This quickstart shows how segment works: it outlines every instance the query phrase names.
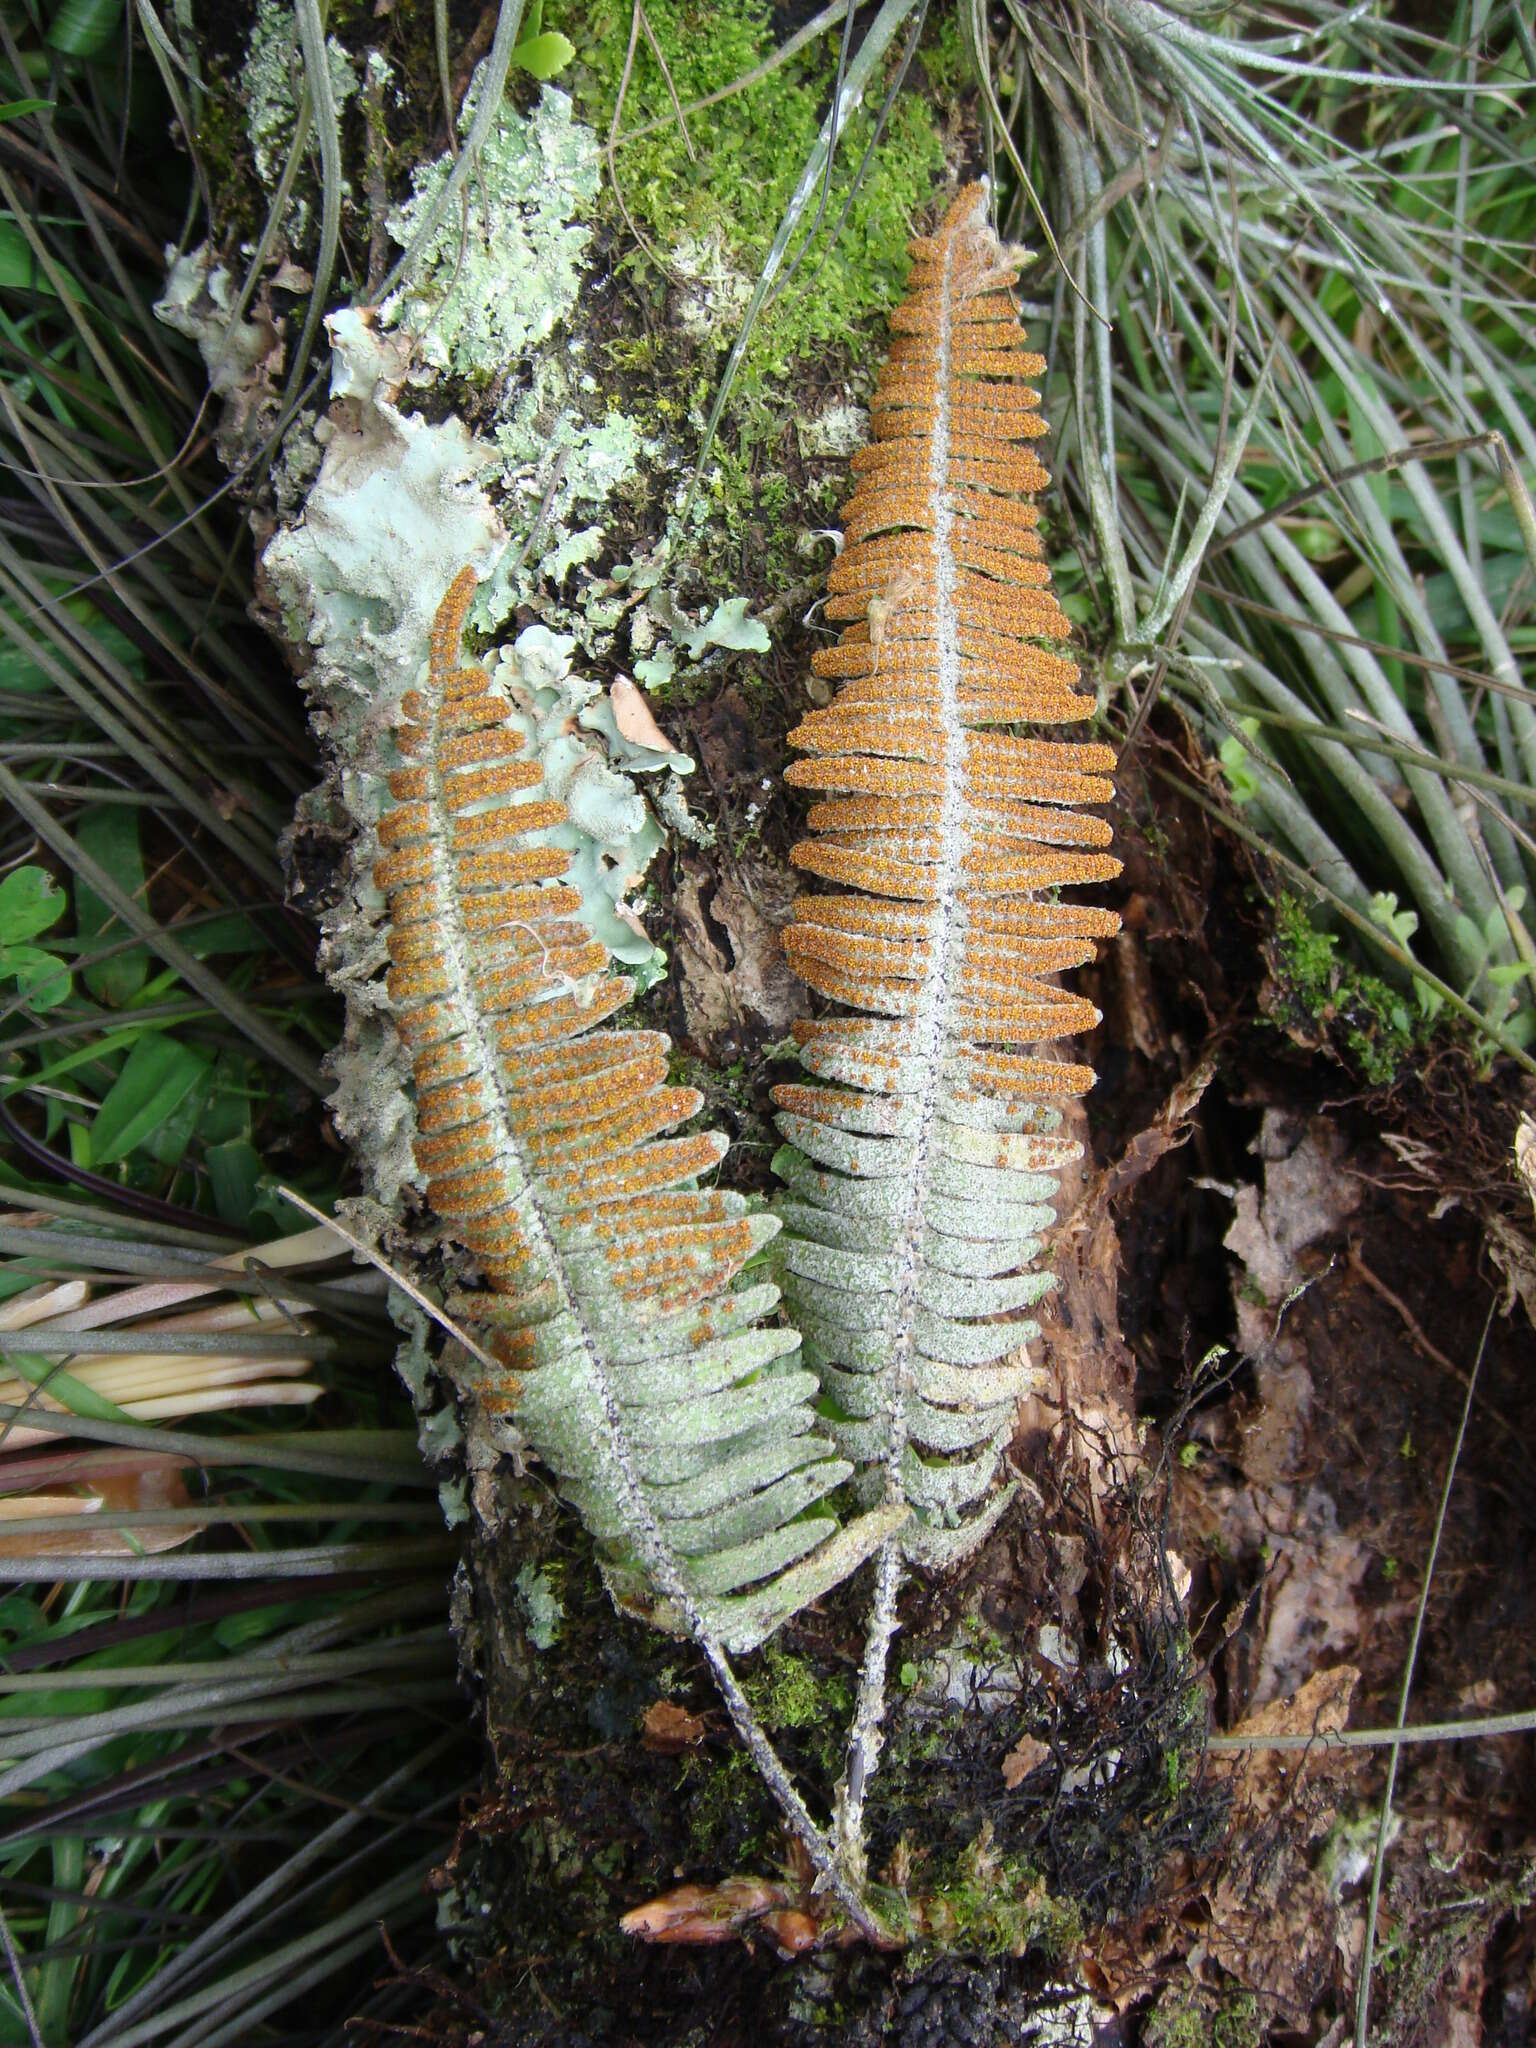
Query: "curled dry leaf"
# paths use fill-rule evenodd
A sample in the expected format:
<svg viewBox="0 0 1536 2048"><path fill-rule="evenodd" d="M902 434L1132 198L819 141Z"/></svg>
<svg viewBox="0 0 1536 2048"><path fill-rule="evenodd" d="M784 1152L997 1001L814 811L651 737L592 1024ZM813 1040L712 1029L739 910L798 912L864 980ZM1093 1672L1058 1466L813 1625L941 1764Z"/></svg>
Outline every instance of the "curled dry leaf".
<svg viewBox="0 0 1536 2048"><path fill-rule="evenodd" d="M620 734L632 744L670 755L676 751L658 726L643 692L630 678L620 675L615 677L610 687L610 703Z"/></svg>
<svg viewBox="0 0 1536 2048"><path fill-rule="evenodd" d="M791 1891L785 1885L758 1878L732 1877L710 1887L689 1883L654 1899L624 1915L620 1923L622 1932L650 1942L699 1945L712 1945L733 1940L752 1923L771 1913L778 1914L795 1910Z"/></svg>
<svg viewBox="0 0 1536 2048"><path fill-rule="evenodd" d="M7 1461L0 1469L0 1560L63 1555L108 1559L155 1553L178 1547L201 1533L206 1525L110 1526L97 1523L101 1515L116 1519L158 1509L189 1506L184 1458L158 1453L108 1453L104 1456L66 1454L36 1459ZM38 1530L24 1526L37 1517L76 1519L79 1528Z"/></svg>

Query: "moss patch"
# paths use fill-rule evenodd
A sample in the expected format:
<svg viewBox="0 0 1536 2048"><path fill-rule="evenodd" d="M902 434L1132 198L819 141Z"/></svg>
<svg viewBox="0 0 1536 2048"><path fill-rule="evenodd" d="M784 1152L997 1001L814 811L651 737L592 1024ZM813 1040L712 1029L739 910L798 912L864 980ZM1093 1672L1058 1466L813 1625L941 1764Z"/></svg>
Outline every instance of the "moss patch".
<svg viewBox="0 0 1536 2048"><path fill-rule="evenodd" d="M687 117L687 132L698 161L692 162L657 59L643 38L637 48L624 107L623 129L661 124L615 153L624 204L667 266L679 324L696 338L729 345L821 125L835 37L829 36L756 85ZM748 401L762 397L796 360L825 346L845 344L851 327L884 312L904 288L913 213L928 202L944 171L944 146L928 101L904 90L851 206L846 224L830 255L819 237L798 277L759 322L742 371L741 393ZM768 6L747 0L655 0L646 15L683 106L721 89L760 64L774 47ZM632 10L618 0L600 0L586 15L577 101L599 132L607 134L628 45ZM827 209L829 225L840 218L875 124L868 106L853 117L837 157ZM659 281L653 258L636 248L619 265L650 289Z"/></svg>
<svg viewBox="0 0 1536 2048"><path fill-rule="evenodd" d="M1286 892L1276 902L1271 964L1281 993L1271 1009L1272 1019L1281 1024L1321 1025L1345 1047L1365 1080L1373 1086L1389 1086L1416 1042L1413 1020L1407 997L1378 977L1361 971L1339 954L1339 938L1315 927L1304 903Z"/></svg>

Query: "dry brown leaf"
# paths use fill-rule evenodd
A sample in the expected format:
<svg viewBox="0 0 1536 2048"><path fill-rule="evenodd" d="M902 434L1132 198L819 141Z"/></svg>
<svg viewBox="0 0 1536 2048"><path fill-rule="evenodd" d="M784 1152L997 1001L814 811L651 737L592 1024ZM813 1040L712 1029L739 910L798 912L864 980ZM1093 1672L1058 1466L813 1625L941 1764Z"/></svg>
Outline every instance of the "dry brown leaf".
<svg viewBox="0 0 1536 2048"><path fill-rule="evenodd" d="M1010 1790L1016 1789L1031 1773L1050 1758L1051 1753L1047 1745L1026 1733L1004 1758L1001 1767L1005 1786Z"/></svg>
<svg viewBox="0 0 1536 2048"><path fill-rule="evenodd" d="M645 1711L642 1726L642 1744L648 1750L662 1754L676 1754L702 1741L706 1732L705 1721L672 1701L656 1700Z"/></svg>
<svg viewBox="0 0 1536 2048"><path fill-rule="evenodd" d="M191 1503L185 1480L186 1459L158 1453L109 1453L93 1462L76 1454L13 1463L0 1471L0 1558L22 1559L40 1555L115 1559L170 1550L201 1534L206 1524L114 1527L94 1525L98 1515L127 1516L152 1509L185 1507ZM7 1527L35 1517L67 1515L79 1522L78 1529L36 1531ZM34 1491L16 1491L24 1483Z"/></svg>
<svg viewBox="0 0 1536 2048"><path fill-rule="evenodd" d="M632 744L670 755L676 751L659 728L643 692L632 680L624 675L615 676L610 688L610 703L620 734Z"/></svg>
<svg viewBox="0 0 1536 2048"><path fill-rule="evenodd" d="M712 1945L735 1940L748 1924L768 1913L792 1909L795 1903L787 1887L763 1879L735 1877L711 1886L685 1884L626 1913L619 1922L622 1932L650 1942L698 1945Z"/></svg>

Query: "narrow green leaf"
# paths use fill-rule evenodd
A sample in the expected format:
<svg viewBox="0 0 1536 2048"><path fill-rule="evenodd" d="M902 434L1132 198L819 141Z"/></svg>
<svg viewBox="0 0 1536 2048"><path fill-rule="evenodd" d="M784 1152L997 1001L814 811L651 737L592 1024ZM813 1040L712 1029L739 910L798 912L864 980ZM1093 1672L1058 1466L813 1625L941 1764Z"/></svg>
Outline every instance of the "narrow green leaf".
<svg viewBox="0 0 1536 2048"><path fill-rule="evenodd" d="M36 1386L46 1385L46 1392L72 1414L90 1421L131 1425L133 1419L127 1412L69 1373L52 1358L32 1353L0 1350L0 1358L7 1371ZM45 1411L34 1408L28 1417Z"/></svg>
<svg viewBox="0 0 1536 2048"><path fill-rule="evenodd" d="M7 214L0 214L0 290L13 291L31 290L57 298L54 287L39 266L29 245L13 217Z"/></svg>
<svg viewBox="0 0 1536 2048"><path fill-rule="evenodd" d="M205 1057L162 1033L147 1033L137 1042L100 1107L89 1132L91 1163L97 1168L118 1162L142 1144L166 1122L194 1089L206 1083L211 1064Z"/></svg>
<svg viewBox="0 0 1536 2048"><path fill-rule="evenodd" d="M203 1155L212 1188L216 1210L222 1221L245 1228L250 1223L263 1169L261 1157L247 1139L236 1139L223 1144L208 1147Z"/></svg>
<svg viewBox="0 0 1536 2048"><path fill-rule="evenodd" d="M140 844L140 813L136 808L106 803L83 814L76 825L76 841L104 867L123 892L142 901L146 878ZM141 991L149 974L150 958L147 947L137 945L83 968L83 978L91 994L110 1008L123 1008ZM125 934L112 909L83 877L75 883L76 930L88 952L96 940L108 945Z"/></svg>
<svg viewBox="0 0 1536 2048"><path fill-rule="evenodd" d="M81 58L93 57L105 48L118 32L122 17L123 0L62 0L54 10L45 39L49 47L66 55Z"/></svg>

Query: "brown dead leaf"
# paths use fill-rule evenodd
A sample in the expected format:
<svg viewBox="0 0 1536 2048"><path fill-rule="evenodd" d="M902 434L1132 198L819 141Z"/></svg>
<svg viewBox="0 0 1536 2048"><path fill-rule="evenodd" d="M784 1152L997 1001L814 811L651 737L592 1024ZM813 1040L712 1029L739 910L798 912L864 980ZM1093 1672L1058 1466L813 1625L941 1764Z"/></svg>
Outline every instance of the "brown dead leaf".
<svg viewBox="0 0 1536 2048"><path fill-rule="evenodd" d="M1026 1733L1002 1761L1002 1774L1005 1786L1010 1790L1016 1789L1031 1773L1050 1758L1051 1753L1047 1745Z"/></svg>
<svg viewBox="0 0 1536 2048"><path fill-rule="evenodd" d="M1297 1254L1338 1228L1361 1205L1362 1183L1345 1167L1346 1140L1337 1127L1321 1116L1302 1121L1280 1110L1266 1111L1259 1139L1253 1148L1265 1162L1263 1192L1248 1184L1233 1193L1237 1214L1223 1241L1246 1265L1248 1278L1271 1304L1281 1302L1301 1278Z"/></svg>
<svg viewBox="0 0 1536 2048"><path fill-rule="evenodd" d="M629 677L617 675L610 686L610 702L615 721L622 736L632 744L669 755L677 751L668 740L657 724L644 693Z"/></svg>
<svg viewBox="0 0 1536 2048"><path fill-rule="evenodd" d="M1229 1852L1209 1893L1211 1924L1200 1962L1202 1976L1213 1965L1216 1981L1224 1974L1273 2001L1289 2024L1301 2024L1312 2010L1333 1967L1339 1930L1339 1908L1321 1872L1312 1868L1311 1845L1332 1826L1337 1808L1333 1785L1346 1753L1320 1746L1303 1752L1262 1750L1211 1759L1212 1771L1233 1781L1235 1823ZM1314 1673L1289 1700L1270 1702L1233 1731L1245 1735L1324 1735L1343 1729L1360 1674L1354 1667L1342 1665Z"/></svg>
<svg viewBox="0 0 1536 2048"><path fill-rule="evenodd" d="M624 1933L654 1943L713 1945L735 1940L750 1923L768 1913L793 1908L794 1901L786 1886L758 1878L734 1877L711 1886L688 1884L662 1895L623 1915L619 1925Z"/></svg>
<svg viewBox="0 0 1536 2048"><path fill-rule="evenodd" d="M185 1480L186 1459L165 1454L109 1452L104 1455L68 1453L0 1466L0 1557L21 1559L42 1554L114 1559L171 1550L202 1533L205 1523L129 1527L100 1525L96 1518L129 1516L153 1509L185 1507L191 1503ZM70 1518L79 1526L65 1530L32 1531L14 1526L41 1516Z"/></svg>
<svg viewBox="0 0 1536 2048"><path fill-rule="evenodd" d="M706 1731L704 1720L669 1700L656 1700L645 1711L642 1727L642 1744L646 1749L659 1754L676 1754L703 1741Z"/></svg>
<svg viewBox="0 0 1536 2048"><path fill-rule="evenodd" d="M1347 1724L1350 1706L1360 1679L1360 1671L1347 1663L1313 1673L1289 1698L1271 1701L1241 1721L1231 1732L1236 1739L1304 1735L1321 1737L1341 1732ZM1245 1774L1245 1792L1287 1796L1294 1774L1312 1759L1311 1753L1256 1748L1250 1751L1212 1758L1212 1770L1220 1775Z"/></svg>

